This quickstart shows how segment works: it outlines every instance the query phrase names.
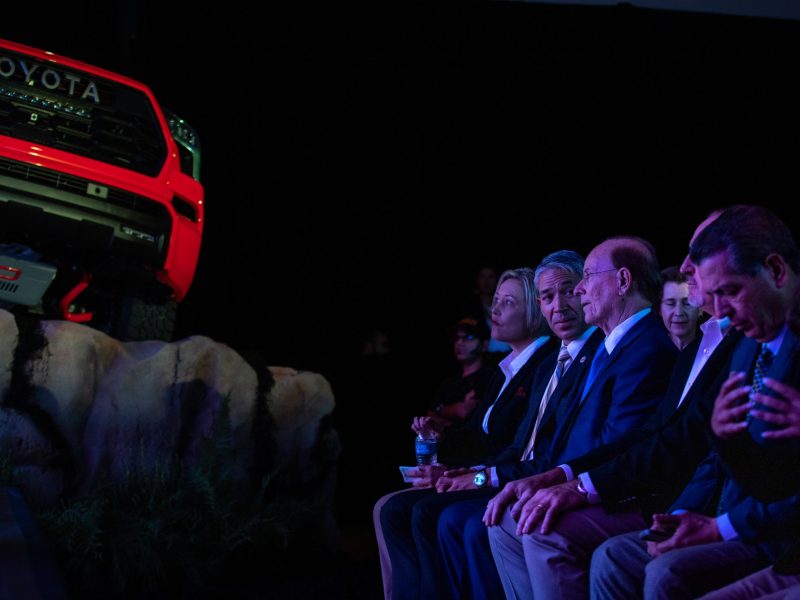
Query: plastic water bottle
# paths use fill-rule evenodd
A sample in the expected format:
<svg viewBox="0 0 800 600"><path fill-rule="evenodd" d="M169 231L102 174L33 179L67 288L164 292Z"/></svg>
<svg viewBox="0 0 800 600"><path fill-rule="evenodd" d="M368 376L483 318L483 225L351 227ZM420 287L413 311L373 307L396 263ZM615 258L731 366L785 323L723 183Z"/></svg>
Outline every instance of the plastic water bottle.
<svg viewBox="0 0 800 600"><path fill-rule="evenodd" d="M419 433L415 442L415 446L417 465L429 465L437 462L437 438L429 431L424 431Z"/></svg>

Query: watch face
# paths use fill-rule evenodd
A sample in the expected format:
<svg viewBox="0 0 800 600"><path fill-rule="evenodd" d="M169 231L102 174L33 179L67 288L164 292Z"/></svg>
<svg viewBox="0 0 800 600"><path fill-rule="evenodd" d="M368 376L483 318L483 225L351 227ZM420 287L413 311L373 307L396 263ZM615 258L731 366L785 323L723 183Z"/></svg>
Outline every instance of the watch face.
<svg viewBox="0 0 800 600"><path fill-rule="evenodd" d="M474 478L473 483L478 487L482 487L486 482L486 476L485 472L481 471L476 474Z"/></svg>

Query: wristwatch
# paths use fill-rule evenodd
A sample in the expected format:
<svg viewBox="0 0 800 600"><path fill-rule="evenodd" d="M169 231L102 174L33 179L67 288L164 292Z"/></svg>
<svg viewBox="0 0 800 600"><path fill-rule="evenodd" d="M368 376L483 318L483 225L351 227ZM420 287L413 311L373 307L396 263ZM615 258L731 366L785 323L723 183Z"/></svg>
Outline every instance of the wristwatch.
<svg viewBox="0 0 800 600"><path fill-rule="evenodd" d="M473 480L473 484L478 488L481 488L486 485L487 480L486 471L482 470L476 473Z"/></svg>

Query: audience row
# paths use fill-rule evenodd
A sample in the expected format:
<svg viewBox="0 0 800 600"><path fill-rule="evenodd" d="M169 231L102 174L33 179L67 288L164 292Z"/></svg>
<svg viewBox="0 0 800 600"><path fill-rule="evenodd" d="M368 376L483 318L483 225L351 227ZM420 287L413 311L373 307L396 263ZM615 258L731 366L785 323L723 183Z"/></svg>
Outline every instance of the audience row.
<svg viewBox="0 0 800 600"><path fill-rule="evenodd" d="M507 270L499 279L492 304L491 338L507 343L512 350L490 374L483 388L458 387L481 368L476 359L487 342L474 319L457 324L455 354L464 367L461 377L446 384L430 412L414 420L415 431L430 427L439 437L439 463L416 467L412 487L382 497L373 509L386 598L676 598L751 598L798 593L800 582L800 334L800 254L788 227L769 210L754 206L737 206L712 213L697 228L682 266L660 272L653 246L643 239L623 236L602 241L584 258L569 249L547 255L536 268Z"/></svg>

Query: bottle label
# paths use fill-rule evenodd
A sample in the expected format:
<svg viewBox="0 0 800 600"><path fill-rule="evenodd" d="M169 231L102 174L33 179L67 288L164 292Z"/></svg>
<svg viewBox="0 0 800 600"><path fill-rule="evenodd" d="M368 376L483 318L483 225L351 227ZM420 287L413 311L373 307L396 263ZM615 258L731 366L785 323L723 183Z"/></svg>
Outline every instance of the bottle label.
<svg viewBox="0 0 800 600"><path fill-rule="evenodd" d="M436 453L436 440L416 440L416 455L422 455L427 456Z"/></svg>

